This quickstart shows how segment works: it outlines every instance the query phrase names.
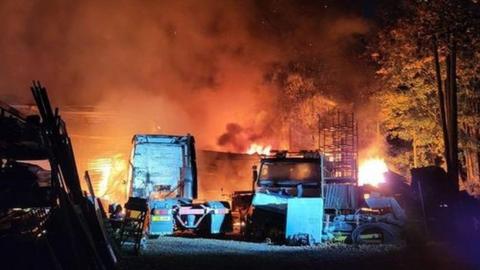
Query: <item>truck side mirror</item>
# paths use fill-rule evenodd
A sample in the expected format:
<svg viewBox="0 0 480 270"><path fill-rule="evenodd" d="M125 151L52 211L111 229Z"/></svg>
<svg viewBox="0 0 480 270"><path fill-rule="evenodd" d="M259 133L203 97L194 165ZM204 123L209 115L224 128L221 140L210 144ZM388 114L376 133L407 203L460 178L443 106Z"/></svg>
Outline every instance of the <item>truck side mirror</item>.
<svg viewBox="0 0 480 270"><path fill-rule="evenodd" d="M252 167L252 191L256 190L255 189L255 183L258 177L258 172L257 167L258 166L254 165Z"/></svg>

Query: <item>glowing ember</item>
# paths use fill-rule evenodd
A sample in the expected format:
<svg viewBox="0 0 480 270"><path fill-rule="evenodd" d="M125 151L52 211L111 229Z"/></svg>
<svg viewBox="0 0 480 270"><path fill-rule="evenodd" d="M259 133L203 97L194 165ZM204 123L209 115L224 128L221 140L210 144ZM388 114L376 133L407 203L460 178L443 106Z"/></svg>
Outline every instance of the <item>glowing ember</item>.
<svg viewBox="0 0 480 270"><path fill-rule="evenodd" d="M371 158L373 159L368 159L362 162L359 168L359 172L358 176L359 180L358 183L360 186L369 184L367 185L377 186L381 183L385 183L385 178L384 174L389 171L388 170L387 166L384 160L380 158Z"/></svg>
<svg viewBox="0 0 480 270"><path fill-rule="evenodd" d="M271 148L272 148L271 145L263 146L259 144L253 143L252 143L246 152L246 153L251 155L253 154L266 155L270 154Z"/></svg>

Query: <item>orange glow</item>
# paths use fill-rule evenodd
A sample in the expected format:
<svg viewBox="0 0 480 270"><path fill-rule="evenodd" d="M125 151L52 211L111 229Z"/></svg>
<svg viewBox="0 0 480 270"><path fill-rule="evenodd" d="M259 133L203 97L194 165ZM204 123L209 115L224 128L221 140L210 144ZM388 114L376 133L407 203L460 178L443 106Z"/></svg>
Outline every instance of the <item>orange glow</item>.
<svg viewBox="0 0 480 270"><path fill-rule="evenodd" d="M371 185L377 187L381 183L385 183L385 173L388 172L388 168L385 162L382 158L372 158L365 160L360 163L358 176L359 180L358 183L360 186L365 185Z"/></svg>
<svg viewBox="0 0 480 270"><path fill-rule="evenodd" d="M262 146L262 145L254 143L252 143L249 147L246 153L251 155L253 154L266 155L270 154L271 148L272 148L271 145Z"/></svg>
<svg viewBox="0 0 480 270"><path fill-rule="evenodd" d="M120 155L116 155L112 157L107 157L94 159L88 162L88 171L93 175L94 188L95 196L107 199L111 199L111 193L115 193L117 191L111 189L116 187L113 184L114 181L123 180L116 178L121 178L123 174L125 174L127 167L127 163Z"/></svg>

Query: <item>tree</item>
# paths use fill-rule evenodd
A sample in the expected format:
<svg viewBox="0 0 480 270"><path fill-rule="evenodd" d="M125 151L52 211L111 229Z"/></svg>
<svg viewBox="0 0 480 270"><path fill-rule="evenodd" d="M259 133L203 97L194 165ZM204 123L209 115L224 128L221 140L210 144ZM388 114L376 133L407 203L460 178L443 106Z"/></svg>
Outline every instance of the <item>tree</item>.
<svg viewBox="0 0 480 270"><path fill-rule="evenodd" d="M276 86L277 92L276 99L278 103L277 119L282 127L282 133L290 150L318 149L318 141L318 128L319 114L326 112L330 108L338 104L332 100L338 100L332 95L338 87L335 79L338 75L333 68L321 60L296 60L284 65L274 65L269 73L266 77L266 81Z"/></svg>
<svg viewBox="0 0 480 270"><path fill-rule="evenodd" d="M392 142L391 161L405 172L408 168L433 164L438 157L443 157L443 138L441 128L440 108L438 100L432 43L434 37L438 38L439 55L440 63L444 66L451 38L457 46L457 71L459 123L460 157L462 164L462 177L473 186L480 183L478 168L479 139L480 69L478 64L480 59L480 4L470 0L440 0L436 1L408 1L405 7L407 15L400 18L393 24L384 28L370 48L370 54L379 66L377 73L382 81L383 88L374 95L382 109L382 132ZM445 79L445 67L441 72Z"/></svg>

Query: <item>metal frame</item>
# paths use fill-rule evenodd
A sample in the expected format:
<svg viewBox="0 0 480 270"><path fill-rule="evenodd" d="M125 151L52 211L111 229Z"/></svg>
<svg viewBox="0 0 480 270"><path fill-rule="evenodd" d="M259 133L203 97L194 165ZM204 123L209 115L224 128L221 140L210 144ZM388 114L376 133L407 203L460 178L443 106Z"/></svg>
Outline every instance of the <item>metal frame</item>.
<svg viewBox="0 0 480 270"><path fill-rule="evenodd" d="M358 143L357 130L357 124L353 112L346 112L336 108L328 110L325 114L319 115L318 131L319 135L318 147L325 157L327 165L330 169L328 180L333 182L350 183L357 183L357 162L358 152L357 147Z"/></svg>

